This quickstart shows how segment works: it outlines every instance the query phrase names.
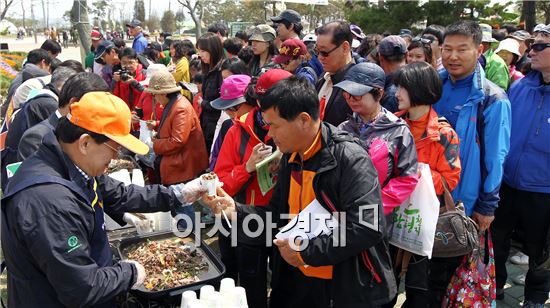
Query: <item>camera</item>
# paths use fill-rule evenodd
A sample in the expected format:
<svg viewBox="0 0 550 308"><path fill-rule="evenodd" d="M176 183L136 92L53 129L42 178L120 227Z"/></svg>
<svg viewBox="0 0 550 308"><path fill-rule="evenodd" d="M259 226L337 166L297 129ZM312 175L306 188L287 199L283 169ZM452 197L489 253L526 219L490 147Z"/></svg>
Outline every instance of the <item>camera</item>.
<svg viewBox="0 0 550 308"><path fill-rule="evenodd" d="M130 79L130 75L129 71L125 69L122 69L117 72L120 74L120 77L122 81L126 81Z"/></svg>

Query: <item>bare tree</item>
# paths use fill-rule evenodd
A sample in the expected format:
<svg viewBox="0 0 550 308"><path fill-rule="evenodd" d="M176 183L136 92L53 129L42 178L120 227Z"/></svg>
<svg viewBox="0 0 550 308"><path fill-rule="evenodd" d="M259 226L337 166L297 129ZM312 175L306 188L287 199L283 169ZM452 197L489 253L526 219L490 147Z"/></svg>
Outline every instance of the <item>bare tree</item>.
<svg viewBox="0 0 550 308"><path fill-rule="evenodd" d="M0 20L2 20L4 19L7 12L7 11L11 5L14 1L15 0L9 0L11 1L5 0L4 1L4 7L0 15Z"/></svg>
<svg viewBox="0 0 550 308"><path fill-rule="evenodd" d="M204 11L204 1L198 0L177 0L180 4L188 10L192 19L195 24L196 32L196 39L198 40L202 34L202 19Z"/></svg>

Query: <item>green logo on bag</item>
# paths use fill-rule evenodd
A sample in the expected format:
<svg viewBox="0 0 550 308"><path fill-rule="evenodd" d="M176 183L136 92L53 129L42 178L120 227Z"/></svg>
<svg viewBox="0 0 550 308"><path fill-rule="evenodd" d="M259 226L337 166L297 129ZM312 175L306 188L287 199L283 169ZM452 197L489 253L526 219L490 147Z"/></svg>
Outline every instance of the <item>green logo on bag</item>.
<svg viewBox="0 0 550 308"><path fill-rule="evenodd" d="M66 252L69 253L73 251L81 246L77 237L73 235L68 238L67 243L70 249Z"/></svg>

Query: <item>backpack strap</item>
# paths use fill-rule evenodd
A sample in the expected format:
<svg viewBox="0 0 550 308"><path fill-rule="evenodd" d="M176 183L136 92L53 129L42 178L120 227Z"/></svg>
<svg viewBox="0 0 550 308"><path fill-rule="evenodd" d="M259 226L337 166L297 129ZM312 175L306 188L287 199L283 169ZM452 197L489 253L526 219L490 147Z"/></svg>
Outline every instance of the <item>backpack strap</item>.
<svg viewBox="0 0 550 308"><path fill-rule="evenodd" d="M241 164L244 163L244 157L246 150L247 146L251 136L250 135L244 128L245 127L240 126L241 130L241 137L239 145L239 153ZM242 203L246 203L246 190L251 183L253 179L252 175L247 181L241 188L237 194L235 194L234 199L238 202Z"/></svg>

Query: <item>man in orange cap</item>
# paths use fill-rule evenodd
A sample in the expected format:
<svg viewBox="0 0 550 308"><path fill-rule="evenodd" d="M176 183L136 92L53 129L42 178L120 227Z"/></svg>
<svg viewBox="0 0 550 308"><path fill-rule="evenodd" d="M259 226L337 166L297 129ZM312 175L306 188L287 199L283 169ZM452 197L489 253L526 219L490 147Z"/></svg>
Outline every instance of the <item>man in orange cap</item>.
<svg viewBox="0 0 550 308"><path fill-rule="evenodd" d="M138 154L146 154L150 148L130 134L131 113L124 101L108 92L89 92L71 105L69 114L59 120L56 130L46 135L41 146L36 153L24 161L9 183L2 201L1 235L3 252L9 269L8 290L10 307L59 307L63 306L114 307L114 297L118 294L141 285L145 278L145 270L137 261L124 261L113 264L112 256L104 226L104 213L171 211L185 202L193 201L202 191L199 179L185 185L169 188L158 185L145 187L129 186L103 175L111 159L115 158L122 147Z"/></svg>

